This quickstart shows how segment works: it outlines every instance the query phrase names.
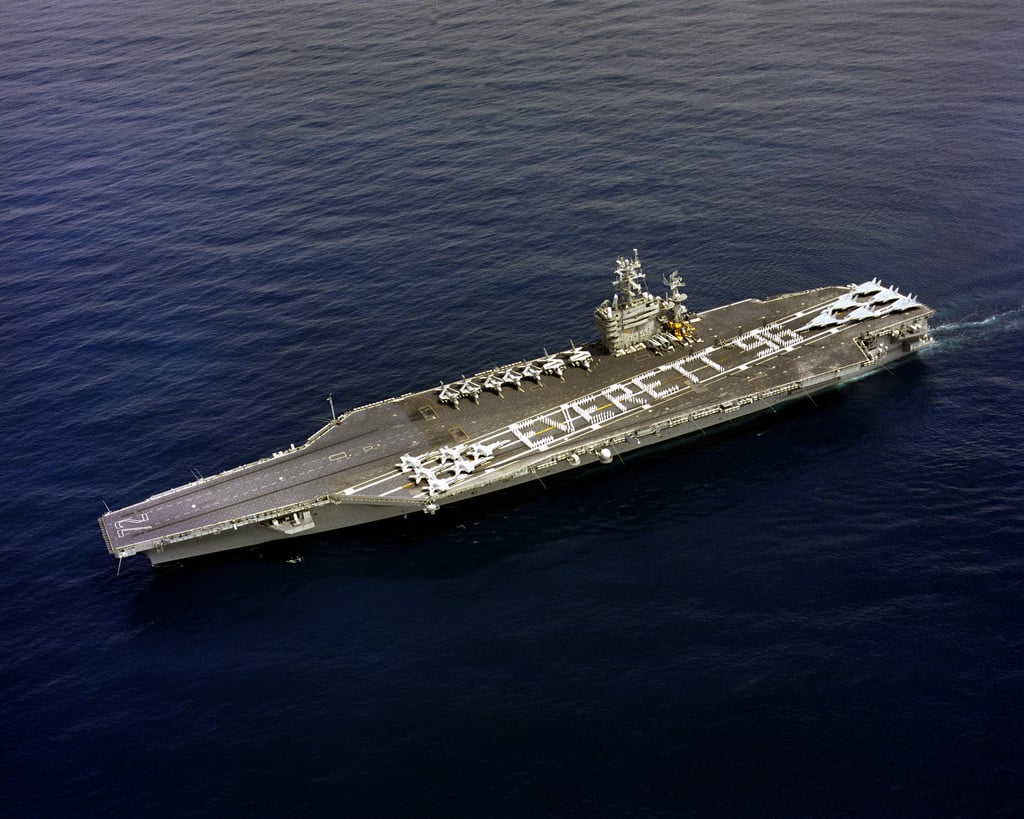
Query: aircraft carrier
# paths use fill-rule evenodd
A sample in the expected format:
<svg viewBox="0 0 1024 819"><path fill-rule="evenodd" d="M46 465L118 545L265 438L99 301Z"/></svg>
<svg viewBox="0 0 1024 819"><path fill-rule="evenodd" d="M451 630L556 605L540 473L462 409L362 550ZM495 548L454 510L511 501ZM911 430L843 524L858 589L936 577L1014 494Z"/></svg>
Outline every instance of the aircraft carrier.
<svg viewBox="0 0 1024 819"><path fill-rule="evenodd" d="M618 455L664 440L691 435L816 393L880 370L930 344L928 321L933 311L910 296L874 280L738 302L696 313L689 311L677 272L664 279L665 295L651 294L636 251L616 261L613 297L594 309L599 340L493 369L345 412L317 431L303 444L105 514L98 521L109 552L119 559L144 553L154 565L414 513L433 514L445 505L574 468L613 461Z"/></svg>

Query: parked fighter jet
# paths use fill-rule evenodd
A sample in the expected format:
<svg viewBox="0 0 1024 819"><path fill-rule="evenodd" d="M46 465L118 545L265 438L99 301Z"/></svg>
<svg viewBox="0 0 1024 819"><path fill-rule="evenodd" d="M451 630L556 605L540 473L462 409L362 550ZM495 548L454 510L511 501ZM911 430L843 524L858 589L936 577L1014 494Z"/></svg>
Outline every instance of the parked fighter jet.
<svg viewBox="0 0 1024 819"><path fill-rule="evenodd" d="M459 401L461 395L460 391L453 385L446 385L442 384L441 388L437 390L439 401L450 405L458 409Z"/></svg>
<svg viewBox="0 0 1024 819"><path fill-rule="evenodd" d="M452 474L452 478L455 479L465 474L470 474L476 469L477 461L467 459L460 454L455 457L448 468Z"/></svg>
<svg viewBox="0 0 1024 819"><path fill-rule="evenodd" d="M413 471L422 466L424 461L429 457L428 455L415 456L408 454L403 454L400 458L400 463L396 465L402 472L406 472Z"/></svg>
<svg viewBox="0 0 1024 819"><path fill-rule="evenodd" d="M431 481L436 477L436 469L432 469L421 464L417 464L412 470L413 474L413 480L416 485L420 485L421 481L426 480L429 486Z"/></svg>
<svg viewBox="0 0 1024 819"><path fill-rule="evenodd" d="M475 403L479 403L479 397L482 390L480 385L470 378L461 382L458 386L460 396L469 398Z"/></svg>
<svg viewBox="0 0 1024 819"><path fill-rule="evenodd" d="M548 355L545 349L545 354L546 358L539 360L540 365L544 373L550 375L554 375L562 379L566 365L564 360L555 356Z"/></svg>
<svg viewBox="0 0 1024 819"><path fill-rule="evenodd" d="M450 481L438 477L434 472L430 472L427 478L427 494L431 497L438 493L447 491L450 487Z"/></svg>
<svg viewBox="0 0 1024 819"><path fill-rule="evenodd" d="M494 373L492 373L486 377L483 385L484 389L493 391L500 396L505 382L503 381L502 377Z"/></svg>
<svg viewBox="0 0 1024 819"><path fill-rule="evenodd" d="M477 443L470 445L468 452L469 457L475 461L479 461L491 458L495 452L508 442L505 440L501 440L491 444Z"/></svg>
<svg viewBox="0 0 1024 819"><path fill-rule="evenodd" d="M444 446L439 449L439 461L442 466L453 462L462 455L465 449L465 445L457 445L453 447Z"/></svg>
<svg viewBox="0 0 1024 819"><path fill-rule="evenodd" d="M589 371L591 367L593 356L589 351L579 348L571 341L571 348L569 352L569 362L572 366L581 367Z"/></svg>
<svg viewBox="0 0 1024 819"><path fill-rule="evenodd" d="M544 373L542 369L533 362L528 362L522 369L523 378L529 379L539 384L541 377Z"/></svg>
<svg viewBox="0 0 1024 819"><path fill-rule="evenodd" d="M513 385L517 390L521 390L521 383L523 379L523 374L516 370L509 368L502 373L502 380L504 384Z"/></svg>

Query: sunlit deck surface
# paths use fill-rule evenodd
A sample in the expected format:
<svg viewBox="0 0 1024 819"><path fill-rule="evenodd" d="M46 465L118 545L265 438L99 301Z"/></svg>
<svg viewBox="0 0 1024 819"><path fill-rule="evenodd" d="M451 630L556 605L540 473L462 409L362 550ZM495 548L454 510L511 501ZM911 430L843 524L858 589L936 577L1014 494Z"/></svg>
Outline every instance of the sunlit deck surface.
<svg viewBox="0 0 1024 819"><path fill-rule="evenodd" d="M919 305L896 316L883 316L836 327L804 329L812 316L847 291L846 287L827 287L765 300L746 300L691 316L696 336L688 342L675 341L659 355L648 348L614 357L594 342L582 348L593 354L590 368L566 366L561 378L550 375L496 392L484 389L475 402L465 398L455 406L439 402L436 387L354 410L315 434L306 445L170 491L103 516L100 521L109 545L127 547L217 525L238 525L266 513L329 500L343 502L374 499L413 506L427 500L427 487L396 467L402 455L432 457L440 448L488 442L497 451L470 474L456 475L448 490L451 494L547 458L560 447L580 448L622 429L627 431L785 385L816 374L841 370L865 361L865 353L856 339L930 310Z"/></svg>

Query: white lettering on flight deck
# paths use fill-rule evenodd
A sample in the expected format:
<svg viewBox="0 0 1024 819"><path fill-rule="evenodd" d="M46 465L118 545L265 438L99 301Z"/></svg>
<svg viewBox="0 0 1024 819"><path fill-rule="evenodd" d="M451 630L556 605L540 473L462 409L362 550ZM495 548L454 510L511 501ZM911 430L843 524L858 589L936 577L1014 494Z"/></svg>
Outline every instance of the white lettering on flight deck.
<svg viewBox="0 0 1024 819"><path fill-rule="evenodd" d="M641 374L624 383L612 384L599 392L561 405L542 414L512 424L507 428L515 437L532 450L545 450L561 439L566 438L583 429L595 429L621 415L649 405L652 400L666 398L683 388L678 385L665 385L659 376L670 371L678 372L694 383L698 383L697 377L677 364L663 366Z"/></svg>
<svg viewBox="0 0 1024 819"><path fill-rule="evenodd" d="M682 375L693 383L696 384L700 382L697 376L683 367L683 361L676 361L669 365L669 368ZM689 359L686 360L688 363Z"/></svg>
<svg viewBox="0 0 1024 819"><path fill-rule="evenodd" d="M593 426L609 418L614 416L615 413L604 408L597 406L593 396L575 401L567 405L567 409L572 411L579 415L585 422ZM610 406L606 404L605 407Z"/></svg>
<svg viewBox="0 0 1024 819"><path fill-rule="evenodd" d="M680 388L677 386L671 386L663 390L657 390L661 385L661 380L654 380L654 376L665 371L662 367L657 370L643 374L632 379L631 383L635 385L655 398L662 398L677 392Z"/></svg>
<svg viewBox="0 0 1024 819"><path fill-rule="evenodd" d="M507 429L530 450L543 451L581 431L593 429L639 408L648 407L652 401L666 398L689 386L701 384L699 373L704 366L715 371L703 377L713 378L725 372L725 368L710 357L718 348L708 347L698 352L642 373L627 381L610 385L596 393L560 405L534 417L513 423ZM759 357L798 345L803 340L798 334L775 325L768 325L734 340L734 345L746 351L758 350ZM691 383L664 383L663 375L677 374Z"/></svg>

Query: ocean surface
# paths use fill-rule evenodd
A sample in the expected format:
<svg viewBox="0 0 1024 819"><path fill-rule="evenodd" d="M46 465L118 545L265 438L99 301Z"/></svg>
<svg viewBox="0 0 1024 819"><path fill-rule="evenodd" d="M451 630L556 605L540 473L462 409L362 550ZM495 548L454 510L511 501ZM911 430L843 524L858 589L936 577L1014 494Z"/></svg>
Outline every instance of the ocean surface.
<svg viewBox="0 0 1024 819"><path fill-rule="evenodd" d="M3 467L0 471L0 813L11 817L96 816L964 817L1024 815L1024 11L1019 0L478 2L42 2L0 3L0 396ZM742 298L878 277L935 307L935 345L914 362L729 431L439 512L157 571L141 556L116 565L95 522L103 511L302 441L329 417L328 393L340 410L593 338L592 308L609 295L614 259L638 248L651 284L678 267L697 310Z"/></svg>

